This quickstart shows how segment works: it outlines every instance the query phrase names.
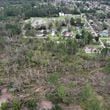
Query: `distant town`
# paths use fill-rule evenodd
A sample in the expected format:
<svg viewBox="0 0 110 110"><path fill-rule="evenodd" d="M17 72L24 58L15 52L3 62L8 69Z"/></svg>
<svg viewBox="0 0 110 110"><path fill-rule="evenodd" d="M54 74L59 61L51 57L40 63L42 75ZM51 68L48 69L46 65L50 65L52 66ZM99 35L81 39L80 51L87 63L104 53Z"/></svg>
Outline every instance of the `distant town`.
<svg viewBox="0 0 110 110"><path fill-rule="evenodd" d="M80 37L77 37L78 35L81 36L81 32L82 30L86 30L91 33L91 34L93 38L93 42L92 44L87 46L84 48L86 53L89 53L100 52L102 48L108 47L109 49L110 45L110 15L110 6L106 2L92 1L86 1L88 2L82 1L75 1L69 0L67 1L63 1L59 3L66 3L66 5L72 7L73 5L76 10L75 14L68 14L63 11L63 10L59 12L57 17L47 18L31 17L31 18L24 21L24 25L23 26L25 27L30 24L30 27L31 25L33 29L33 33L29 32L31 30L27 30L26 32L26 28L23 28L23 37L26 38L46 38L51 35L52 39L54 36L55 38L57 34L63 37L64 38L74 38L78 40L80 40ZM53 2L57 3L53 5L58 5L56 4L60 2L58 1L53 1ZM34 35L29 35L29 33L32 34ZM33 7L36 8L36 6Z"/></svg>

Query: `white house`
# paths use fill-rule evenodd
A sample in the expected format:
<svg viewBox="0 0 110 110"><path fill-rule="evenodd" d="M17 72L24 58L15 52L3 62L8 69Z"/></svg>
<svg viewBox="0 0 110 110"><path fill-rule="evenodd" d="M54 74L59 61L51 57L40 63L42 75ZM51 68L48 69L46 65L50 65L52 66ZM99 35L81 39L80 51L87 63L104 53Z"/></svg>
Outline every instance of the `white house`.
<svg viewBox="0 0 110 110"><path fill-rule="evenodd" d="M66 15L62 12L59 12L59 16L64 16Z"/></svg>

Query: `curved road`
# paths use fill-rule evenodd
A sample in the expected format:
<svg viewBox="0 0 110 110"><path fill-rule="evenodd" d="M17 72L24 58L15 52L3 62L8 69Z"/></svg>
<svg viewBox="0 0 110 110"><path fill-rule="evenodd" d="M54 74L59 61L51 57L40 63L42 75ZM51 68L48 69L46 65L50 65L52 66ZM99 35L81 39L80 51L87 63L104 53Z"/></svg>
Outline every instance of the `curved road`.
<svg viewBox="0 0 110 110"><path fill-rule="evenodd" d="M86 15L85 16L85 21L88 25L95 37L99 36L98 35L96 32L87 20ZM105 48L105 46L101 39L99 37L99 41L102 47Z"/></svg>

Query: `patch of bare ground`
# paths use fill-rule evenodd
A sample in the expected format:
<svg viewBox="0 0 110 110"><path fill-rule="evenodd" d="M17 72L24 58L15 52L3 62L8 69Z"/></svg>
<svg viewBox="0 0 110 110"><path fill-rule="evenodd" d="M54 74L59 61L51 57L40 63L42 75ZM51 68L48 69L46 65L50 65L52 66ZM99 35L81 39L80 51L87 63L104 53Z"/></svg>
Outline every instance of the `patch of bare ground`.
<svg viewBox="0 0 110 110"><path fill-rule="evenodd" d="M10 94L7 88L1 88L0 103L0 107L2 104L3 103L9 102L13 100L13 97L11 93Z"/></svg>
<svg viewBox="0 0 110 110"><path fill-rule="evenodd" d="M51 109L55 106L52 104L52 102L45 100L44 101L40 101L38 105L38 110L53 110Z"/></svg>
<svg viewBox="0 0 110 110"><path fill-rule="evenodd" d="M19 75L13 74L14 75L9 77L9 82L11 82L12 87L21 92L22 90L29 89L37 86L35 85L37 85L39 89L39 86L43 86L46 85L46 81L45 80L46 74L45 70L41 69L43 68L39 69L31 69L29 68L22 71L18 71L21 73Z"/></svg>
<svg viewBox="0 0 110 110"><path fill-rule="evenodd" d="M61 84L65 85L68 90L67 89L69 95L70 94L73 98L73 96L77 96L81 91L83 86L86 84L88 80L87 81L86 77L81 76L77 75L67 75L66 77L66 75L62 77L61 76L60 83Z"/></svg>
<svg viewBox="0 0 110 110"><path fill-rule="evenodd" d="M72 82L76 85L82 86L83 85L87 82L86 78L81 76L82 75L78 76L80 75L66 75L60 79L60 82L66 84L70 83L71 82Z"/></svg>
<svg viewBox="0 0 110 110"><path fill-rule="evenodd" d="M6 58L6 54L1 54L0 52L0 59L2 59Z"/></svg>
<svg viewBox="0 0 110 110"><path fill-rule="evenodd" d="M98 72L89 76L89 79L91 83L95 89L99 94L104 94L102 95L106 94L110 94L110 75L102 73L103 72Z"/></svg>
<svg viewBox="0 0 110 110"><path fill-rule="evenodd" d="M101 72L97 72L97 73L90 75L89 78L90 81L98 95L97 97L102 103L103 101L106 107L107 104L107 108L109 104L110 106L110 97L109 99L110 95L110 74L106 74Z"/></svg>
<svg viewBox="0 0 110 110"><path fill-rule="evenodd" d="M34 85L34 86L27 89L23 92L23 91L18 93L17 95L20 99L24 101L27 100L32 99L30 98L35 98L39 100L46 98L44 97L48 88L49 87L44 86L46 87L42 86L38 86L40 87Z"/></svg>

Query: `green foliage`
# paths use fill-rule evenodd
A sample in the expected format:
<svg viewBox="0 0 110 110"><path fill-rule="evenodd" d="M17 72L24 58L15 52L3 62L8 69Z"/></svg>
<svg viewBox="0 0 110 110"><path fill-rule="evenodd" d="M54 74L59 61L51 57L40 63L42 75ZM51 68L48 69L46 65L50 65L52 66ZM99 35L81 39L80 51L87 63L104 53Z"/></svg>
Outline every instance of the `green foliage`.
<svg viewBox="0 0 110 110"><path fill-rule="evenodd" d="M3 49L5 46L6 40L5 42L5 37L1 37L0 35L0 51L3 51Z"/></svg>
<svg viewBox="0 0 110 110"><path fill-rule="evenodd" d="M2 79L0 79L0 86L2 86L4 82ZM1 65L0 65L1 66ZM0 68L1 68L1 67Z"/></svg>
<svg viewBox="0 0 110 110"><path fill-rule="evenodd" d="M95 98L91 100L87 102L86 101L86 106L85 110L103 110L103 109L99 101Z"/></svg>
<svg viewBox="0 0 110 110"><path fill-rule="evenodd" d="M58 16L58 11L56 7L53 5L50 4L46 5L36 6L36 8L31 7L27 9L24 13L25 13L25 17L29 18L32 17L41 17L50 16L48 17L53 16ZM45 9L45 13L44 11Z"/></svg>
<svg viewBox="0 0 110 110"><path fill-rule="evenodd" d="M4 10L4 15L7 17L17 17L19 16L23 18L38 17L56 17L58 16L60 11L63 11L65 13L75 14L79 14L79 10L77 8L73 9L75 8L71 8L67 6L69 4L65 4L65 3L57 5L53 5L53 2L52 4L50 0L49 2L51 3L46 3L49 1L46 0L46 2L45 4L44 2L45 0L43 0L43 3L42 0L40 1L41 0L34 1L36 0L21 0L23 1L19 0L7 0L5 4L6 6Z"/></svg>
<svg viewBox="0 0 110 110"><path fill-rule="evenodd" d="M54 103L57 104L62 102L65 103L69 103L68 100L67 96L65 95L67 95L65 86L61 85L57 85L59 86L56 86L56 90L54 92L50 93L49 93L45 96Z"/></svg>
<svg viewBox="0 0 110 110"><path fill-rule="evenodd" d="M104 68L103 71L104 72L108 74L110 74L110 59L108 59L107 63Z"/></svg>
<svg viewBox="0 0 110 110"><path fill-rule="evenodd" d="M75 24L75 19L73 18L70 19L70 23L73 27Z"/></svg>
<svg viewBox="0 0 110 110"><path fill-rule="evenodd" d="M99 55L95 53L93 54L88 54L81 50L75 55L78 55L79 57L84 59L85 60L96 60L98 56Z"/></svg>
<svg viewBox="0 0 110 110"><path fill-rule="evenodd" d="M4 11L6 16L18 16L20 13L21 9L13 6L5 8L5 10Z"/></svg>
<svg viewBox="0 0 110 110"><path fill-rule="evenodd" d="M61 97L60 99L57 93L56 92L55 90L54 92L53 92L46 94L47 99L51 101L56 104L61 103L59 102L63 102L62 101Z"/></svg>
<svg viewBox="0 0 110 110"><path fill-rule="evenodd" d="M60 42L58 43L56 42L51 40L47 40L49 41L45 43L47 44L44 45L46 45L46 49L49 51L56 53L62 54L65 55L63 54L71 55L75 55L77 53L78 49L78 42L77 44L76 40L72 39L62 39L58 41Z"/></svg>
<svg viewBox="0 0 110 110"><path fill-rule="evenodd" d="M110 49L106 47L107 48L103 48L101 52L101 57L107 57L105 56L109 55L110 51Z"/></svg>
<svg viewBox="0 0 110 110"><path fill-rule="evenodd" d="M0 110L8 110L9 108L8 107L8 103L2 103Z"/></svg>
<svg viewBox="0 0 110 110"><path fill-rule="evenodd" d="M77 35L76 33L76 37L75 35L76 39L81 39L82 36L78 33Z"/></svg>
<svg viewBox="0 0 110 110"><path fill-rule="evenodd" d="M36 110L37 106L37 104L36 100L32 99L28 101L27 100L26 104L29 110Z"/></svg>
<svg viewBox="0 0 110 110"><path fill-rule="evenodd" d="M57 104L55 104L55 107L51 110L62 110L62 108Z"/></svg>
<svg viewBox="0 0 110 110"><path fill-rule="evenodd" d="M26 23L24 29L27 30L31 30L32 26L31 27L31 23L27 23L27 25Z"/></svg>
<svg viewBox="0 0 110 110"><path fill-rule="evenodd" d="M67 53L70 54L76 54L76 53L78 50L78 45L76 41L75 40L67 39L66 44Z"/></svg>
<svg viewBox="0 0 110 110"><path fill-rule="evenodd" d="M31 51L30 50L27 54L28 59L31 60L33 56L33 52Z"/></svg>
<svg viewBox="0 0 110 110"><path fill-rule="evenodd" d="M82 92L81 96L81 100L84 101L88 100L88 99L93 97L94 96L94 92L92 88L88 83L83 89Z"/></svg>
<svg viewBox="0 0 110 110"><path fill-rule="evenodd" d="M90 44L94 41L93 40L92 41L93 37L91 33L83 29L81 33L79 34L80 33L76 34L75 38L76 37L77 40L78 38L79 44L81 47L82 47L86 45Z"/></svg>
<svg viewBox="0 0 110 110"><path fill-rule="evenodd" d="M66 96L66 90L64 86L63 85L59 85L61 86L57 87L57 93L60 99L61 97L62 101Z"/></svg>
<svg viewBox="0 0 110 110"><path fill-rule="evenodd" d="M16 35L17 34L18 36L21 32L21 28L18 24L14 24L8 23L7 25L6 23L6 27L5 25L7 32L8 30L11 34Z"/></svg>
<svg viewBox="0 0 110 110"><path fill-rule="evenodd" d="M59 77L58 73L51 73L53 74L49 76L48 81L51 85L52 84L56 85L58 81Z"/></svg>
<svg viewBox="0 0 110 110"><path fill-rule="evenodd" d="M59 84L61 85L57 86L56 91L56 93L60 103L62 103L62 102L66 104L68 104L72 103L74 99L73 98L69 93L68 95L68 89L69 89L68 85L64 85L66 86Z"/></svg>
<svg viewBox="0 0 110 110"><path fill-rule="evenodd" d="M101 101L98 100L96 95L97 95L89 84L88 84L83 88L81 96L81 104L85 110L103 110L103 105L102 107Z"/></svg>
<svg viewBox="0 0 110 110"><path fill-rule="evenodd" d="M13 101L12 110L21 110L21 102L19 100L15 100Z"/></svg>
<svg viewBox="0 0 110 110"><path fill-rule="evenodd" d="M0 20L6 20L6 16L1 15L0 18Z"/></svg>
<svg viewBox="0 0 110 110"><path fill-rule="evenodd" d="M82 38L84 45L89 44L92 42L93 36L91 35L92 34L85 30L82 30Z"/></svg>

